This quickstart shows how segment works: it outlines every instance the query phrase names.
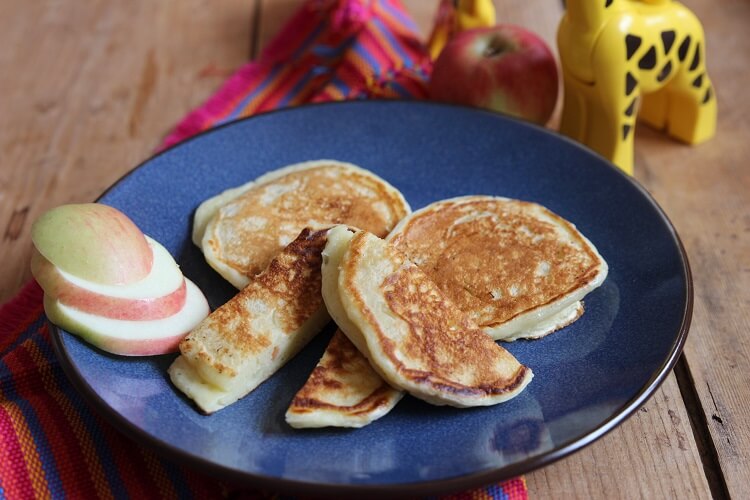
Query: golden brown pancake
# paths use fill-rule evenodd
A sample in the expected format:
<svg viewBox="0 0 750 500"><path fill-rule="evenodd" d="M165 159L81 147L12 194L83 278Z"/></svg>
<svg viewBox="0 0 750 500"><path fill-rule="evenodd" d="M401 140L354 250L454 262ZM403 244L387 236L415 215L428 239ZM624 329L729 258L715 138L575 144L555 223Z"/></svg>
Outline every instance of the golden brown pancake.
<svg viewBox="0 0 750 500"><path fill-rule="evenodd" d="M316 231L306 229L271 262L264 272L252 278L249 284L234 297L213 312L179 344L181 354L168 370L174 384L194 401L205 413L211 413L228 405L247 394L291 359L329 320L321 295L321 253L326 241L326 230Z"/></svg>
<svg viewBox="0 0 750 500"><path fill-rule="evenodd" d="M271 172L244 186L230 190L204 202L197 210L194 225L194 241L199 239L206 261L225 278L240 289L248 283L250 277L263 270L274 256L306 227L321 229L343 224L367 230L384 237L410 209L400 192L385 181L368 171L351 164L330 160L322 160L294 165Z"/></svg>
<svg viewBox="0 0 750 500"><path fill-rule="evenodd" d="M574 321L584 312L580 301L586 294L600 285L607 275L607 265L595 248L572 224L538 204L491 196L469 196L436 202L404 218L387 238L390 243L405 254L462 310L486 332L496 339L539 338Z"/></svg>
<svg viewBox="0 0 750 500"><path fill-rule="evenodd" d="M286 421L294 428L305 428L333 426L340 427L362 427L388 413L402 397L403 393L387 384L373 369L367 360L341 331L337 330L333 336L321 359L302 388L298 391L286 413Z"/></svg>
<svg viewBox="0 0 750 500"><path fill-rule="evenodd" d="M364 339L365 347L362 351L379 374L392 385L433 404L463 407L495 404L509 399L521 392L533 376L531 370L523 366L507 351L492 340L464 313L416 266L408 261L402 253L370 233L361 230L351 239L338 268L338 298L325 297L326 303L340 301L346 315L357 330L351 338L356 346ZM323 293L328 294L330 289L324 286ZM348 336L347 328L339 325Z"/></svg>

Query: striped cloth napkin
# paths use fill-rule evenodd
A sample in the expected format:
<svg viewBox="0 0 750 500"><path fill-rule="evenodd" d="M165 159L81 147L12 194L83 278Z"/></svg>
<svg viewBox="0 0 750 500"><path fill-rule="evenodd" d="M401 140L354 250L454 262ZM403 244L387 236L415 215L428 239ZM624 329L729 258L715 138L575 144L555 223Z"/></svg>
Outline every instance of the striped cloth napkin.
<svg viewBox="0 0 750 500"><path fill-rule="evenodd" d="M43 312L41 288L32 281L13 299L0 308L0 499L55 498L285 498L275 493L238 488L161 458L149 449L129 440L91 410L66 379L53 353ZM423 98L431 62L409 16L397 0L307 0L256 61L241 67L206 104L189 114L166 139L163 148L210 127L259 112L309 102L370 98ZM449 499L527 499L525 479L518 478L442 498Z"/></svg>

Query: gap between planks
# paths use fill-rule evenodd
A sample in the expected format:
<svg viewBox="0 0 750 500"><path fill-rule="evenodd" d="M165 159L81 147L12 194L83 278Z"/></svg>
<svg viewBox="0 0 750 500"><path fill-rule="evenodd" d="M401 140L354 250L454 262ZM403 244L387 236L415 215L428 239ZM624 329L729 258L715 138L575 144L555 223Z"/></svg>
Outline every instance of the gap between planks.
<svg viewBox="0 0 750 500"><path fill-rule="evenodd" d="M695 386L695 382L691 374L689 365L683 352L675 366L674 372L681 395L688 414L690 425L701 460L703 468L712 496L716 500L724 500L730 498L728 487L721 470L717 448L711 438L710 431L706 417L707 413L703 408Z"/></svg>

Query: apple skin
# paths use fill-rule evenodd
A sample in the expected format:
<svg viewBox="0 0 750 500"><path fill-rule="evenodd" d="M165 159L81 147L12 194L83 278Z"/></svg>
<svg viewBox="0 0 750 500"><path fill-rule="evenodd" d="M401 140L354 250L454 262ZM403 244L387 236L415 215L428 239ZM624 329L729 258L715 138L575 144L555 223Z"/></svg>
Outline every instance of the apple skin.
<svg viewBox="0 0 750 500"><path fill-rule="evenodd" d="M72 275L92 282L113 285L122 285L136 282L144 278L150 272L153 261L153 254L145 237L138 227L124 214L115 208L97 203L63 205L52 209L40 216L34 223L31 230L34 246L45 258L64 271Z"/></svg>
<svg viewBox="0 0 750 500"><path fill-rule="evenodd" d="M182 306L185 300L185 280L179 267L171 255L161 244L146 236L154 258L152 268L148 275L138 282L124 285L108 285L91 282L72 275L61 270L39 253L34 250L31 260L31 272L47 294L64 304L82 311L110 318L126 320L147 320L164 318L177 312Z"/></svg>
<svg viewBox="0 0 750 500"><path fill-rule="evenodd" d="M184 278L176 289L164 295L145 298L127 298L101 294L67 280L57 267L38 253L34 253L31 260L32 273L46 294L67 306L86 312L113 319L128 320L149 320L165 318L174 314L180 310L185 302L186 296L186 286Z"/></svg>
<svg viewBox="0 0 750 500"><path fill-rule="evenodd" d="M182 308L175 314L163 319L140 321L117 320L87 313L67 307L49 295L44 294L44 309L49 320L65 330L80 337L87 342L105 351L115 354L127 356L142 356L157 355L176 352L180 341L208 315L209 307L206 298L197 286L189 280L185 278L187 290L186 300Z"/></svg>
<svg viewBox="0 0 750 500"><path fill-rule="evenodd" d="M544 126L554 111L558 97L559 85L558 68L554 54L543 40L532 32L515 25L501 24L492 27L467 30L456 34L443 49L434 64L428 88L430 98L437 101L485 108L511 115Z"/></svg>

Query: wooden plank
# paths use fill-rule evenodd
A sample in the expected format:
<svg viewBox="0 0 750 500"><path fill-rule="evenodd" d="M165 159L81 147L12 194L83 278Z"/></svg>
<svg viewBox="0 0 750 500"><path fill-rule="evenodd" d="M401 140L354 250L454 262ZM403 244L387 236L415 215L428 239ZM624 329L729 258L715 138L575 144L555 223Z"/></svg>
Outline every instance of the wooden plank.
<svg viewBox="0 0 750 500"><path fill-rule="evenodd" d="M750 143L748 139L750 104L747 89L750 82L750 67L747 63L750 41L745 29L750 21L750 3L731 1L686 0L685 4L693 9L703 23L706 36L707 66L718 97L719 117L717 136L710 141L696 147L685 146L671 141L655 131L640 126L636 139L636 174L650 190L672 220L682 238L690 259L695 285L695 306L693 322L685 351L688 366L710 435L712 448L723 473L726 491L734 498L747 498L750 481L750 375L746 364L750 356L750 188Z"/></svg>
<svg viewBox="0 0 750 500"><path fill-rule="evenodd" d="M530 498L711 498L711 493L702 468L700 456L693 438L688 417L674 375L670 375L654 396L633 416L602 439L565 459L526 475Z"/></svg>
<svg viewBox="0 0 750 500"><path fill-rule="evenodd" d="M0 43L5 49L0 52L0 188L0 253L3 257L3 277L0 281L0 302L7 300L29 277L30 223L43 211L61 203L91 201L109 185L151 153L168 130L188 111L202 102L233 70L248 59L253 0L232 0L209 5L201 0L108 2L40 1L9 0L0 3L0 17L3 21Z"/></svg>

